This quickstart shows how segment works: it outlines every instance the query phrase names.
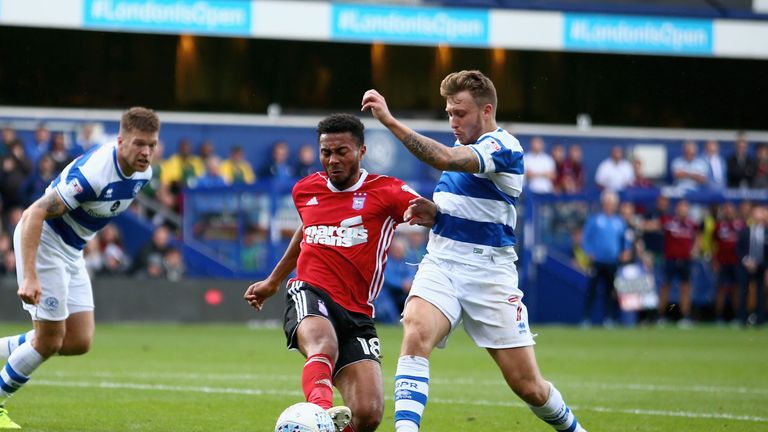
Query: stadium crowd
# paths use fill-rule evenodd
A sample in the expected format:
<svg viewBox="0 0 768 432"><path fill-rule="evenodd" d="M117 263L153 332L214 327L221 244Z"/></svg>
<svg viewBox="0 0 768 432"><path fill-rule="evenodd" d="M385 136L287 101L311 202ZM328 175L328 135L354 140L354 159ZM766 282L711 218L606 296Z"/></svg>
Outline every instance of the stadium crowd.
<svg viewBox="0 0 768 432"><path fill-rule="evenodd" d="M764 233L766 206L743 200L717 205L700 205L660 194L655 206L642 202L623 201L600 213L621 221L622 233L618 251L605 251L605 224L599 219L588 221L589 209L578 210L578 204L559 203L552 221L554 231L566 226L574 266L582 270L589 279L583 325L591 325L589 317L596 290L601 284L605 290L604 325L614 325L619 307L618 296L612 282L620 267L634 261L656 276L660 299L658 309L645 317L665 325L672 309L682 328L703 317L752 325L765 321L768 251L758 250L768 237ZM140 277L179 280L184 273L179 227L163 216L167 212L182 215L184 189L255 183L265 179L292 182L320 169L314 144L304 144L293 158L288 143L278 139L273 145L267 163L254 167L239 144L232 145L227 155L217 155L212 141L201 142L196 151L191 141L182 139L175 154L165 156L161 144L153 161L153 179L142 193L162 211L144 211L156 228L152 238L133 257L126 253L119 230L112 226L102 231L85 249L86 264L91 275L128 274ZM684 141L681 155L671 160L669 180L645 178L642 158L626 158L623 146L613 146L609 157L599 163L594 173L586 173L581 146L555 143L548 152L543 137L533 137L527 144L524 159L528 192L535 194L574 195L610 190L622 195L629 190L656 190L669 186L678 191L715 191L738 188L765 189L768 185L768 142L753 146L740 134L730 155L722 155L717 140L706 141L701 152L696 141ZM0 233L0 274L15 272L11 236L23 208L41 196L52 179L72 160L102 142L93 124L85 123L75 135L51 130L41 122L28 143L21 140L11 126L3 126L0 147L0 203L2 207ZM394 239L386 272L384 289L377 303L379 320L396 322L417 266L423 253L427 234L419 230L402 230ZM691 306L691 274L698 271L715 280L716 292L708 313ZM247 228L243 252L251 262L254 254L263 254L258 246L265 227ZM678 308L668 308L670 284L679 283Z"/></svg>

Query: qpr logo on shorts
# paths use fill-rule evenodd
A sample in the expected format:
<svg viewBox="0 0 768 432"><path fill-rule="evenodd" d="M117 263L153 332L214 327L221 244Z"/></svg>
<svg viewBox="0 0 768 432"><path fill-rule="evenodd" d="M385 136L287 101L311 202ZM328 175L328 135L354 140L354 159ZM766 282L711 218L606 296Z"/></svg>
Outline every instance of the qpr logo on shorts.
<svg viewBox="0 0 768 432"><path fill-rule="evenodd" d="M56 310L57 309L58 309L60 303L58 299L54 297L47 297L41 302L41 306L46 310L51 312Z"/></svg>

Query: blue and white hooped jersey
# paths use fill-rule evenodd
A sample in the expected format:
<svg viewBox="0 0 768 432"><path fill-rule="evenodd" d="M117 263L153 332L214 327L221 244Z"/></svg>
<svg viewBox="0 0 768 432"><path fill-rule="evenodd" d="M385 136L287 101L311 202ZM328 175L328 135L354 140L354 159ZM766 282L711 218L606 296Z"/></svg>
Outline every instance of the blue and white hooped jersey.
<svg viewBox="0 0 768 432"><path fill-rule="evenodd" d="M476 143L468 146L477 154L481 171L477 174L461 172L443 172L435 189L433 200L441 210L431 232L427 249L429 253L440 258L463 262L511 262L518 259L514 248L516 241L514 232L517 216L515 204L522 191L524 178L523 150L518 140L503 129L499 128L481 136Z"/></svg>
<svg viewBox="0 0 768 432"><path fill-rule="evenodd" d="M136 172L128 178L122 173L117 160L117 148L115 144L96 147L73 161L53 180L46 191L55 190L70 211L58 218L45 220L49 227L67 244L79 250L83 249L87 241L114 218L128 208L136 195L150 181L152 174L151 167L144 172Z"/></svg>

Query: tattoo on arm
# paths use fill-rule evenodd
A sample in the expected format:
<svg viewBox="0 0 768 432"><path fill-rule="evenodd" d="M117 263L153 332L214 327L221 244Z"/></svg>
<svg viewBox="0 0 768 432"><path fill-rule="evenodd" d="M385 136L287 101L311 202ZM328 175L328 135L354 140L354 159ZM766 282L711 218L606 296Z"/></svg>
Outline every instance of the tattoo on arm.
<svg viewBox="0 0 768 432"><path fill-rule="evenodd" d="M450 150L428 138L419 135L415 133L411 133L402 140L403 144L407 147L409 151L422 161L435 168L447 171L466 172L477 172L477 159L470 151L464 153Z"/></svg>
<svg viewBox="0 0 768 432"><path fill-rule="evenodd" d="M61 216L67 212L67 208L61 201L59 197L55 194L47 194L39 201L41 205L45 210L45 219L55 218Z"/></svg>
<svg viewBox="0 0 768 432"><path fill-rule="evenodd" d="M403 141L403 144L407 147L409 151L422 161L433 166L438 160L438 152L430 142L426 142L424 138L414 133L410 133Z"/></svg>

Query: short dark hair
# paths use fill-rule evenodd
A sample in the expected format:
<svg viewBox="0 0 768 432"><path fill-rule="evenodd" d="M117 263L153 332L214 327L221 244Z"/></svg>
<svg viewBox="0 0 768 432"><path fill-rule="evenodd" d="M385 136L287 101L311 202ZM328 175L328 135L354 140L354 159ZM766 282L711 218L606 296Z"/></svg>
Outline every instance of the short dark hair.
<svg viewBox="0 0 768 432"><path fill-rule="evenodd" d="M142 132L149 132L151 133L158 132L160 128L160 120L156 113L150 109L142 107L132 107L123 113L120 124L120 132L131 132L134 130L138 130Z"/></svg>
<svg viewBox="0 0 768 432"><path fill-rule="evenodd" d="M354 115L343 113L338 113L336 114L332 114L320 121L317 127L317 132L318 142L321 134L334 133L342 133L349 132L357 139L358 148L364 144L364 126L360 119Z"/></svg>

